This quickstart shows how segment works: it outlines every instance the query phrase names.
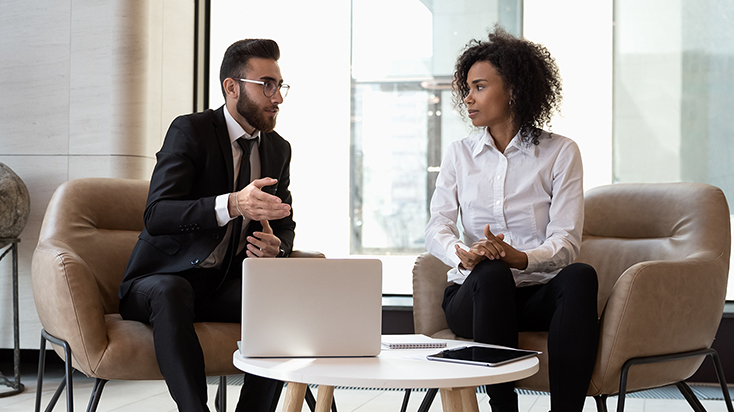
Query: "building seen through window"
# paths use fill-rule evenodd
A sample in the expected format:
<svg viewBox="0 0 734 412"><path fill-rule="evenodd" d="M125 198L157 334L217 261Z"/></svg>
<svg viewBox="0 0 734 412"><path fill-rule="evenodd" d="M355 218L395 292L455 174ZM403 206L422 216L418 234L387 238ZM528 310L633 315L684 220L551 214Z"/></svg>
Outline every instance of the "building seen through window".
<svg viewBox="0 0 734 412"><path fill-rule="evenodd" d="M663 0L615 0L614 64L613 153L615 182L696 182L712 184L723 190L734 214L734 126L731 120L734 107L734 3L714 0L680 0L673 3ZM734 300L734 287L730 286L727 299ZM640 211L647 214L655 211Z"/></svg>
<svg viewBox="0 0 734 412"><path fill-rule="evenodd" d="M411 270L416 256L425 251L423 232L429 216L429 205L444 150L451 142L468 136L473 128L454 111L450 87L455 60L469 39L483 39L496 22L512 33L546 46L559 63L564 89L562 116L553 120L553 131L576 140L583 154L586 189L615 182L703 182L720 187L734 206L734 127L729 118L734 109L734 3L722 0L616 0L612 2L549 2L541 0L283 0L277 26L266 18L250 19L243 25L241 15L264 16L272 12L272 5L232 0L212 0L210 105L215 108L223 103L218 84L218 65L225 48L235 40L250 37L274 38L281 47L281 68L291 90L279 116L277 131L293 144L291 175L298 248L323 251L330 257L369 255L383 260L383 289L386 294L412 294ZM585 18L567 25L570 13ZM727 296L734 301L734 287Z"/></svg>
<svg viewBox="0 0 734 412"><path fill-rule="evenodd" d="M424 229L429 217L429 204L440 165L443 149L449 142L466 137L472 131L470 123L463 121L454 108L451 93L451 81L455 60L466 43L472 38L485 38L490 27L497 22L516 35L521 34L521 1L435 0L352 0L352 100L350 208L352 220L350 245L352 254L416 255L425 251Z"/></svg>

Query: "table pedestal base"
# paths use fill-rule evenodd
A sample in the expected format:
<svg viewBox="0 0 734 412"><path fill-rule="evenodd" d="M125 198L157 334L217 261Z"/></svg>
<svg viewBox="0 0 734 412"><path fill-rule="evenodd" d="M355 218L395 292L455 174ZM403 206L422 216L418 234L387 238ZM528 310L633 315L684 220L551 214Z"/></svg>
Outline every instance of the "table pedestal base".
<svg viewBox="0 0 734 412"><path fill-rule="evenodd" d="M478 406L476 394L476 387L464 387L462 388L444 388L440 389L441 401L444 412L478 412ZM289 382L287 388L283 412L301 412L303 405L307 388L307 384ZM329 412L331 408L333 398L334 386L319 385L316 403L315 412Z"/></svg>

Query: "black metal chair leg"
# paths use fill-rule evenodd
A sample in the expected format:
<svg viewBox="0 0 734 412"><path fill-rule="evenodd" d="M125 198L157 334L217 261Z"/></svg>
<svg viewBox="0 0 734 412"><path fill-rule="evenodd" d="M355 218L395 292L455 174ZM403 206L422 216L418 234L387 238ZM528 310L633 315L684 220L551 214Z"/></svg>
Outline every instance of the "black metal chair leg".
<svg viewBox="0 0 734 412"><path fill-rule="evenodd" d="M626 386L628 377L629 369L638 362L634 359L630 359L624 363L621 372L619 389L617 407L617 412L623 412L626 392Z"/></svg>
<svg viewBox="0 0 734 412"><path fill-rule="evenodd" d="M438 389L434 388L432 388L427 390L425 397L424 397L420 406L418 410L418 412L428 412L434 400L434 399L438 392Z"/></svg>
<svg viewBox="0 0 734 412"><path fill-rule="evenodd" d="M401 412L406 412L410 397L411 391L411 389L405 389L405 391L403 401L401 408Z"/></svg>
<svg viewBox="0 0 734 412"><path fill-rule="evenodd" d="M606 404L606 401L608 396L606 395L596 395L598 396L594 396L595 402L596 400L597 410L599 412L608 412Z"/></svg>
<svg viewBox="0 0 734 412"><path fill-rule="evenodd" d="M734 412L723 372L718 354L712 347L707 349L697 350L672 354L635 358L627 360L624 364L621 372L617 411L622 412L624 407L624 400L628 373L632 365L639 364L657 363L703 356L712 356L717 374L723 393L728 412ZM693 408L697 411L705 411L693 392L684 382L676 384Z"/></svg>
<svg viewBox="0 0 734 412"><path fill-rule="evenodd" d="M309 386L306 387L305 401L307 404L311 412L314 412L315 410L316 405L316 401L312 392Z"/></svg>
<svg viewBox="0 0 734 412"><path fill-rule="evenodd" d="M66 380L62 379L54 394L48 404L45 410L45 412L49 412L53 410L65 388L66 388Z"/></svg>
<svg viewBox="0 0 734 412"><path fill-rule="evenodd" d="M64 350L65 358L65 373L64 378L54 394L45 411L48 412L54 408L64 388L66 388L67 412L73 412L73 386L72 377L73 371L70 347L66 341L59 339L49 334L43 328L41 331L41 342L39 354L39 368L38 383L36 402L36 412L40 412L40 406L42 394L42 382L45 366L45 361L46 341L50 341L54 344L61 346Z"/></svg>
<svg viewBox="0 0 734 412"><path fill-rule="evenodd" d="M219 377L219 381L217 390L215 398L215 408L217 412L226 412L227 383L227 377L223 375Z"/></svg>
<svg viewBox="0 0 734 412"><path fill-rule="evenodd" d="M108 380L96 378L95 383L89 402L87 409L87 412L96 412L101 396L104 387Z"/></svg>
<svg viewBox="0 0 734 412"><path fill-rule="evenodd" d="M681 381L676 383L676 386L692 408L696 412L707 412L703 406L697 398L689 386L685 382Z"/></svg>
<svg viewBox="0 0 734 412"><path fill-rule="evenodd" d="M718 353L718 352L711 348L711 355L714 365L718 380L722 389L723 395L728 412L734 412L734 408L732 405L732 401L729 392L726 380Z"/></svg>
<svg viewBox="0 0 734 412"><path fill-rule="evenodd" d="M315 399L311 390L309 386L307 386L306 391L305 397L305 401L311 412L314 412L316 407L316 399ZM336 403L334 398L332 398L332 402L331 409L332 412L337 412L337 410Z"/></svg>
<svg viewBox="0 0 734 412"><path fill-rule="evenodd" d="M38 367L37 382L36 399L34 412L40 412L40 408L42 393L43 379L45 371L45 354L46 356L45 343L46 341L42 334L40 344ZM62 379L62 383L64 382Z"/></svg>

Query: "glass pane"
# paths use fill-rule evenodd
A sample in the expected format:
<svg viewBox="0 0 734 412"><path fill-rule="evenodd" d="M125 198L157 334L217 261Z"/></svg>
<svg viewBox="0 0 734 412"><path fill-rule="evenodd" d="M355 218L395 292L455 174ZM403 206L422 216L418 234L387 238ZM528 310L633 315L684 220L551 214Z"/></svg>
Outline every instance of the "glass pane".
<svg viewBox="0 0 734 412"><path fill-rule="evenodd" d="M362 248L385 252L415 249L422 246L422 233L426 220L426 151L427 119L426 92L416 83L367 83L354 85L354 111L363 115L354 117L353 126L355 164L361 165L359 187L364 194L368 194L368 199L361 198L361 206L355 215L360 219L355 222L361 233L360 241ZM375 119L380 121L365 121L365 116L368 120Z"/></svg>
<svg viewBox="0 0 734 412"><path fill-rule="evenodd" d="M353 0L352 47L352 137L351 215L352 221L351 252L355 254L417 254L425 251L423 232L429 216L429 205L444 148L452 141L466 137L471 131L470 124L464 121L453 108L450 83L456 58L468 41L474 38L486 38L488 29L498 22L509 31L520 35L521 0Z"/></svg>
<svg viewBox="0 0 734 412"><path fill-rule="evenodd" d="M718 0L615 0L614 70L614 179L619 182L658 182L681 181L709 183L722 189L729 200L730 208L734 206L734 165L732 161L734 126L730 119L734 109L734 44L734 30L730 20L734 13L734 3ZM734 299L734 289L729 287L728 299Z"/></svg>

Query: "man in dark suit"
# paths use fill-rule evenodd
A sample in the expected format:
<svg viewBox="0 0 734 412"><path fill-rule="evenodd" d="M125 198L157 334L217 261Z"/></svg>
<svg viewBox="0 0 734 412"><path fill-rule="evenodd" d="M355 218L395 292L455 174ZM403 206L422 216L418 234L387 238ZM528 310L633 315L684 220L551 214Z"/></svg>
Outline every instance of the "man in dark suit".
<svg viewBox="0 0 734 412"><path fill-rule="evenodd" d="M289 186L290 144L274 131L278 110L289 87L284 84L278 64L280 52L275 41L258 39L237 41L226 50L219 75L226 104L218 109L177 117L169 127L152 176L144 217L145 226L131 255L120 289L120 312L124 318L148 323L152 326L157 359L168 388L180 411L207 411L207 393L203 353L193 326L198 321L239 322L241 309L241 263L244 258L264 258L288 255L292 249L295 225L292 218ZM272 411L276 407L283 383L246 374L236 411Z"/></svg>

